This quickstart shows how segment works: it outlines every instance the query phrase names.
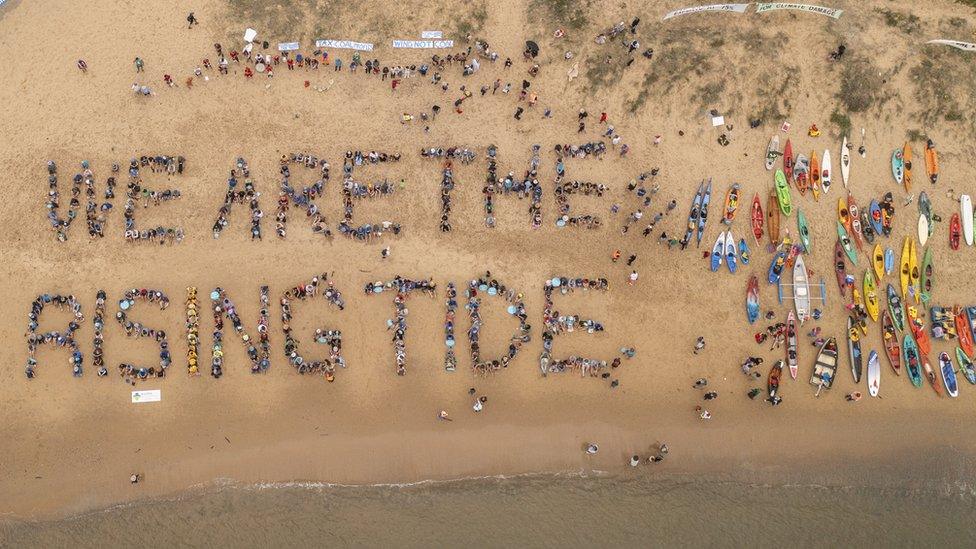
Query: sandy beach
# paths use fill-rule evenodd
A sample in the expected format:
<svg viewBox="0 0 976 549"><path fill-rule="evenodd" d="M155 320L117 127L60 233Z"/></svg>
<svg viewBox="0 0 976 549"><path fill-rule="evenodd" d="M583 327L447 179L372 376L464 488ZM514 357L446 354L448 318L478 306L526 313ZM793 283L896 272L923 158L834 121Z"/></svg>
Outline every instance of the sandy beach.
<svg viewBox="0 0 976 549"><path fill-rule="evenodd" d="M113 1L9 1L0 5L0 51L6 61L0 103L6 106L0 146L0 265L5 318L0 322L0 519L38 520L169 495L226 478L248 483L318 481L338 484L412 483L423 480L588 470L649 476L704 473L786 482L803 473L828 485L860 479L870 467L924 469L933 460L971 464L976 427L968 420L976 389L961 377L957 399L940 397L893 374L884 357L879 324L870 321L863 348L882 354L881 399L852 382L846 354L846 299L841 300L833 269L837 201L843 185L816 201L809 195L793 198L809 220L813 248L803 257L814 281L826 280L827 305L800 329L798 380L784 379L781 405L745 396L752 387L763 387L769 366L785 353L755 342L754 334L784 320L790 306L764 281L772 254L749 237L747 201L767 194L773 173L764 169L764 154L770 135L791 139L799 151L839 151L843 133L857 146L864 127L866 156L853 154L850 191L862 205L893 191L896 209L892 237L877 240L898 253L904 235L914 235L919 208L891 178L891 151L911 139L916 155L916 191L926 190L941 221L929 243L937 275L931 305L974 305L972 247L949 249L948 222L960 194L976 194L976 54L924 43L939 38L974 42L974 8L951 1L833 1L840 19L790 11L661 17L687 3L470 2L284 2L260 9L257 1L166 2L143 14L135 5ZM228 76L206 70L188 90L185 80L206 57L216 62L213 44L240 49L248 25L271 43L298 41L309 55L319 37L373 42L384 66L428 62L433 53L465 51L465 34L488 40L502 58L463 78L461 63L442 69L446 93L428 77L407 78L393 91L388 79L328 68L288 71L279 67L272 78L242 76L245 64L230 64ZM274 210L280 184L279 157L304 151L330 160L333 177L317 201L333 231L342 218L342 157L346 150L400 152L402 160L368 167L356 177L404 183L393 196L360 200L354 205L356 223L395 220L404 232L369 242L314 234L298 209L292 209L285 240L274 236ZM444 372L444 286L453 281L459 289L488 270L504 284L523 292L532 341L505 368L487 377L473 372L466 334L469 315L458 311L457 372ZM236 304L246 328L254 334L260 285L271 286L271 369L252 376L244 348L232 334L225 343L224 375L187 377L183 303L187 286L201 294L201 363L209 364L213 321L207 295L221 286ZM558 310L604 322L606 332L557 335L553 353L613 360L622 346L637 352L605 379L570 372L542 377L538 358L542 352L544 281L557 277L606 277L610 291L556 296ZM660 231L681 237L693 195L700 181L711 178L720 202L733 181L742 187L744 201L731 230L749 240L753 260L736 274L710 272L701 252L712 249L720 225L714 216L707 226L701 248L676 249L658 241ZM346 299L345 311L312 301L296 305L293 326L306 356L327 357L325 347L313 345L312 330L322 327L342 330L345 367L330 384L320 375L300 376L284 356L279 299L289 287L329 272ZM46 219L48 159L58 163L63 216L80 161L90 161L100 197L113 162L123 164L104 238L88 241L83 203L66 242L58 242ZM186 232L182 243L161 245L124 240L122 215L128 159L142 155L182 155L187 163L182 176L143 173L147 186L180 189L182 197L136 213L139 226L179 226ZM166 331L174 359L165 378L137 382L136 389L162 389L162 402L133 404L116 367L121 362L158 363L156 343L128 337L114 320L123 292L132 287L164 290L173 304L165 310L140 302L130 315ZM75 335L85 356L85 376L72 378L68 350L41 345L36 378L25 379L30 304L41 294L74 294L86 319ZM606 125L597 123L601 111L631 149L623 158L616 146L600 157L566 160L567 178L605 183L604 197L570 197L573 213L599 215L605 225L597 230L555 226L555 144L601 141ZM543 226L532 229L526 200L495 198L496 228L485 228L482 188L489 144L498 146L498 174L525 172L535 143L540 144ZM408 298L407 375L397 376L387 319L394 318L393 294L364 295L364 283L396 277L433 280L435 299L417 292ZM211 230L236 158L247 158L264 213L262 241L251 241L246 204L234 204L229 225L215 241ZM439 231L441 161L420 158L421 147L469 147L479 156L469 165L455 164L450 234ZM841 343L841 365L833 388L816 398L808 381L816 352L807 333L816 326ZM506 350L516 324L500 299L484 299L481 355L495 358ZM98 289L107 292L105 354L109 375L99 378L91 365L92 321ZM619 21L642 19L635 37L642 43L626 67L627 47L594 43L594 36ZM644 171L661 168L654 180L661 188L626 235L620 232L640 203L626 185ZM422 30L442 30L457 45L449 50L392 50L391 39L418 39ZM759 275L763 311L775 311L775 319L746 323L744 296L749 274ZM940 180L926 183L920 154L928 137L939 146ZM665 440L672 451L663 463L629 470L630 455L648 456ZM63 330L71 315L50 306L41 315L39 331ZM539 73L530 77L522 53L526 39L539 42ZM746 377L738 369L744 358L764 356L761 383ZM642 238L641 228L673 198L678 206ZM529 108L516 95L526 78L539 103ZM720 398L706 403L693 387L701 377ZM460 114L452 110L464 83L473 93ZM488 397L483 412L474 413L469 388ZM971 468L952 471L946 482L972 482ZM480 95L497 77L513 92ZM418 114L443 107L426 132ZM136 96L132 83L152 86L154 96ZM934 340L932 359L956 344ZM576 133L580 108L589 111L585 132ZM712 128L710 109L734 126ZM294 169L293 183L308 186L311 175ZM827 56L843 43L847 52L837 62ZM583 453L585 442L599 442L595 457ZM609 260L617 248L634 266ZM691 350L698 335L708 345L695 356ZM701 421L695 406L706 406L713 419ZM187 29L186 14L193 11L200 24ZM868 266L865 258L853 269L859 280ZM845 402L845 394L860 390L861 402ZM141 57L146 71L136 74L132 59ZM636 285L626 284L632 268L641 274ZM179 87L167 87L162 75L172 74ZM796 214L782 222L796 234ZM348 63L351 50L330 50Z"/></svg>

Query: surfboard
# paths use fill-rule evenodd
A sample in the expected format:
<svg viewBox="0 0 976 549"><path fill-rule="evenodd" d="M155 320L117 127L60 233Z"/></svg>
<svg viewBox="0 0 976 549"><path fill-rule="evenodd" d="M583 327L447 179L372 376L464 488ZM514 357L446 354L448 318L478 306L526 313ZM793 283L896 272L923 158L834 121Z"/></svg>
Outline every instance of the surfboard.
<svg viewBox="0 0 976 549"><path fill-rule="evenodd" d="M846 135L843 139L840 153L841 165L841 173L844 186L847 188L849 180L851 159Z"/></svg>
<svg viewBox="0 0 976 549"><path fill-rule="evenodd" d="M878 396L880 385L880 364L877 352L873 350L869 352L867 372L867 380L870 396L874 397Z"/></svg>
<svg viewBox="0 0 976 549"><path fill-rule="evenodd" d="M748 281L746 295L746 305L747 319L750 324L753 324L758 317L760 312L759 297L759 291L758 278L753 274Z"/></svg>
<svg viewBox="0 0 976 549"><path fill-rule="evenodd" d="M889 275L893 273L895 266L895 257L894 250L890 248L886 248L884 262L885 274Z"/></svg>
<svg viewBox="0 0 976 549"><path fill-rule="evenodd" d="M925 246L928 238L928 234L929 226L928 219L924 215L920 214L918 219L917 228L918 239L920 243L923 247Z"/></svg>
<svg viewBox="0 0 976 549"><path fill-rule="evenodd" d="M974 210L972 201L970 195L962 195L960 198L960 214L962 227L962 231L965 241L968 246L972 246L974 242Z"/></svg>
<svg viewBox="0 0 976 549"><path fill-rule="evenodd" d="M738 256L735 239L730 230L725 233L725 254L726 264L731 274L735 274L737 270L738 260Z"/></svg>

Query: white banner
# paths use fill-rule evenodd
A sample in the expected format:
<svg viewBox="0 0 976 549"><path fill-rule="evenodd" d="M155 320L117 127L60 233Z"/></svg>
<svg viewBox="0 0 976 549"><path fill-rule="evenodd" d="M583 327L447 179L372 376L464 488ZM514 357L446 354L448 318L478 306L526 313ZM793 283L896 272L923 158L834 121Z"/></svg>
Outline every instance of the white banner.
<svg viewBox="0 0 976 549"><path fill-rule="evenodd" d="M959 41L944 39L937 39L935 40L931 40L926 43L931 44L938 44L947 45L965 51L972 52L976 52L976 43L971 43Z"/></svg>
<svg viewBox="0 0 976 549"><path fill-rule="evenodd" d="M748 3L736 3L734 4L720 4L691 7L675 10L668 13L664 16L663 20L667 20L678 16L696 13L711 12L721 12L744 13L749 5Z"/></svg>
<svg viewBox="0 0 976 549"><path fill-rule="evenodd" d="M812 5L783 2L776 2L774 3L757 3L756 14L768 11L785 9L792 10L796 10L819 14L834 18L839 18L844 10Z"/></svg>
<svg viewBox="0 0 976 549"><path fill-rule="evenodd" d="M278 43L278 51L294 51L300 48L300 42L290 42L288 43Z"/></svg>
<svg viewBox="0 0 976 549"><path fill-rule="evenodd" d="M144 390L140 391L131 391L131 403L156 402L161 401L161 390Z"/></svg>
<svg viewBox="0 0 976 549"><path fill-rule="evenodd" d="M372 43L361 43L348 40L319 39L315 41L316 48L325 48L352 49L362 51L372 51L374 46Z"/></svg>
<svg viewBox="0 0 976 549"><path fill-rule="evenodd" d="M393 40L392 45L393 48L425 49L429 48L452 48L454 44L453 40Z"/></svg>
<svg viewBox="0 0 976 549"><path fill-rule="evenodd" d="M442 31L422 31L421 36L422 39L440 39L444 37Z"/></svg>

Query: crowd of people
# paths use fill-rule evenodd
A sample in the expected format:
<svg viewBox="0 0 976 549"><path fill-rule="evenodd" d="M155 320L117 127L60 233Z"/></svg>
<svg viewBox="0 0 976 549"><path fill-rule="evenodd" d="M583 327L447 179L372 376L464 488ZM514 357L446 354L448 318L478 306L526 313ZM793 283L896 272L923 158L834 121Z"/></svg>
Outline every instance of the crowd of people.
<svg viewBox="0 0 976 549"><path fill-rule="evenodd" d="M537 143L532 146L532 155L529 167L521 181L517 180L513 172L509 171L505 178L499 178L497 171L497 147L490 145L487 150L487 172L485 185L482 191L484 197L485 219L486 226L492 229L495 225L494 199L495 194L509 195L514 194L518 199L531 198L531 204L529 208L530 223L533 228L541 227L542 219L541 208L542 188L537 178L537 171L541 163L539 152L541 148Z"/></svg>
<svg viewBox="0 0 976 549"><path fill-rule="evenodd" d="M200 343L199 334L199 306L196 287L187 287L187 297L185 302L186 316L185 322L187 345L187 363L188 373L191 377L199 375L199 364L198 360Z"/></svg>
<svg viewBox="0 0 976 549"><path fill-rule="evenodd" d="M578 370L582 376L596 376L608 366L605 360L588 359L574 355L565 360L556 360L552 358L552 346L554 337L560 333L573 332L579 327L590 333L604 332L604 326L600 321L581 318L577 315L563 315L554 308L553 295L557 290L564 295L576 290L587 291L609 291L609 281L605 278L577 278L557 277L547 281L544 286L543 331L543 351L540 357L540 366L543 376L553 373L560 373L570 370Z"/></svg>
<svg viewBox="0 0 976 549"><path fill-rule="evenodd" d="M555 150L557 157L554 193L560 217L556 221L557 226L578 226L590 229L599 228L602 224L601 217L594 215L570 216L569 196L573 194L594 195L601 198L607 190L607 186L601 183L588 182L575 180L571 181L564 181L565 173L565 166L564 159L569 158L584 158L591 155L600 156L607 150L604 142L600 141L587 143L579 146L573 145L556 145Z"/></svg>
<svg viewBox="0 0 976 549"><path fill-rule="evenodd" d="M453 174L453 161L457 160L464 164L469 164L475 161L476 155L473 150L466 147L451 147L446 149L442 148L421 148L421 158L430 159L444 159L441 188L441 215L439 225L441 232L451 232L450 214L452 209L451 194L455 185Z"/></svg>
<svg viewBox="0 0 976 549"><path fill-rule="evenodd" d="M480 373L494 372L501 368L506 368L511 360L516 356L522 345L530 341L531 326L528 322L522 294L502 284L492 276L490 271L486 271L484 276L470 281L466 292L468 301L465 307L468 311L472 326L468 330L472 362L476 370ZM519 320L519 325L509 342L508 350L500 359L482 361L479 341L482 323L480 311L481 303L481 293L490 296L502 296L509 305L508 312Z"/></svg>
<svg viewBox="0 0 976 549"><path fill-rule="evenodd" d="M401 224L390 221L386 221L375 224L365 224L355 228L351 223L353 218L354 205L353 200L383 196L389 196L395 193L397 186L385 179L373 184L365 184L355 181L352 176L354 168L362 165L367 162L371 164L390 162L397 162L401 159L399 153L394 154L380 153L373 151L365 155L360 151L346 151L343 167L344 177L342 191L344 213L343 218L338 227L339 233L354 239L367 242L382 236L386 231L399 236L402 230Z"/></svg>
<svg viewBox="0 0 976 549"><path fill-rule="evenodd" d="M105 315L106 293L104 290L99 290L96 294L96 298L95 311L93 317L93 326L94 330L93 341L93 364L96 368L98 377L106 377L108 373L104 358L104 321Z"/></svg>
<svg viewBox="0 0 976 549"><path fill-rule="evenodd" d="M286 238L287 211L292 204L304 211L311 224L313 233L329 237L332 233L314 200L322 195L330 174L330 164L325 160L309 154L300 153L288 155L282 155L280 162L280 173L282 177L276 217L276 232L279 238ZM291 173L289 164L296 164L310 170L319 170L319 178L311 185L298 190L291 186L290 181Z"/></svg>
<svg viewBox="0 0 976 549"><path fill-rule="evenodd" d="M224 317L230 320L236 333L245 347L251 366L251 373L265 373L270 366L270 349L268 329L269 307L269 286L261 286L260 293L260 302L261 306L258 324L258 341L255 343L252 337L244 330L243 323L233 303L222 288L218 287L210 294L214 319L214 326L212 352L212 376L217 379L223 375L223 347Z"/></svg>
<svg viewBox="0 0 976 549"><path fill-rule="evenodd" d="M284 350L290 364L296 368L299 374L309 374L322 373L328 382L334 382L335 366L345 368L346 364L341 352L342 335L340 330L328 331L317 329L315 333L315 341L329 346L330 351L328 360L307 361L298 351L299 340L293 337L291 305L291 300L296 299L302 301L314 298L319 292L319 284L325 284L325 289L322 293L324 299L341 310L345 309L345 303L341 293L335 286L334 280L325 272L320 275L313 277L309 283L297 285L284 292L280 301L281 308L282 328L285 339ZM267 334L266 328L262 333Z"/></svg>
<svg viewBox="0 0 976 549"><path fill-rule="evenodd" d="M184 235L183 229L178 227L166 227L160 226L153 228L140 230L136 227L135 218L136 203L141 203L144 208L148 207L151 203L158 205L162 202L180 198L181 192L177 189L154 190L143 186L140 171L140 167L149 167L152 172L172 174L183 174L185 161L184 157L156 156L143 156L138 159L131 158L129 168L129 180L127 184L126 199L124 208L125 232L125 240L130 241L140 241L157 242L161 245L167 242L174 243L182 242Z"/></svg>
<svg viewBox="0 0 976 549"><path fill-rule="evenodd" d="M394 349L396 374L401 376L406 374L406 357L405 336L407 328L406 319L408 312L406 301L410 293L418 289L431 297L435 296L436 286L431 279L418 281L403 278L398 275L391 280L386 282L380 281L367 283L364 287L364 293L368 295L381 293L385 291L392 291L396 292L394 299L395 319L387 321L387 329L394 332L392 338Z"/></svg>
<svg viewBox="0 0 976 549"><path fill-rule="evenodd" d="M456 343L455 332L456 311L458 307L456 285L452 282L448 282L446 286L446 308L444 328L445 330L445 344L446 348L445 357L445 370L449 372L455 371L457 366L457 360L455 350Z"/></svg>
<svg viewBox="0 0 976 549"><path fill-rule="evenodd" d="M252 240L261 240L261 220L264 214L259 205L258 200L260 193L255 190L254 183L251 177L248 165L245 159L239 157L236 161L236 168L232 169L227 182L228 186L223 203L218 210L218 215L213 227L213 236L216 240L222 231L228 224L227 217L230 213L234 203L241 204L247 203L249 207L251 220L251 227L250 232ZM244 189L238 189L238 170L244 178Z"/></svg>
<svg viewBox="0 0 976 549"><path fill-rule="evenodd" d="M37 365L36 352L39 345L48 344L69 348L71 352L69 361L74 376L78 377L82 375L83 355L73 335L84 320L80 304L73 295L54 295L45 293L39 295L31 304L27 334L28 357L25 373L28 379L35 378ZM61 310L67 307L73 313L73 319L69 322L65 331L61 332L54 330L41 333L37 333L40 315L47 304L53 304Z"/></svg>
<svg viewBox="0 0 976 549"><path fill-rule="evenodd" d="M149 378L164 377L167 369L171 363L171 356L165 331L146 327L141 323L128 320L127 312L135 305L137 300L145 301L149 303L158 303L161 310L167 309L169 300L164 293L158 290L142 288L126 290L119 304L120 310L116 313L116 317L124 332L129 337L139 337L155 339L159 346L159 367L141 367L126 363L120 363L119 368L120 374L127 383L134 385L137 380L145 380Z"/></svg>

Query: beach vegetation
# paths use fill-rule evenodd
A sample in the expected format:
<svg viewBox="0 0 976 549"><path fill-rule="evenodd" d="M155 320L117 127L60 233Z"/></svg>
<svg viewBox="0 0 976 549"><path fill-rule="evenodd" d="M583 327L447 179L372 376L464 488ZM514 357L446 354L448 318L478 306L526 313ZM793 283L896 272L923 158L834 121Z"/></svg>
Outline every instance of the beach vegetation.
<svg viewBox="0 0 976 549"><path fill-rule="evenodd" d="M557 27L564 26L571 30L582 30L589 22L588 16L589 0L532 0L528 3L530 19L537 23L547 20L551 20L548 26Z"/></svg>
<svg viewBox="0 0 976 549"><path fill-rule="evenodd" d="M907 140L914 142L923 142L927 141L928 137L927 133L923 130L919 129L911 129L906 132L906 136Z"/></svg>
<svg viewBox="0 0 976 549"><path fill-rule="evenodd" d="M883 16L885 23L888 27L893 27L908 34L914 34L921 30L921 22L919 17L913 13L898 11L886 8L879 8L875 11Z"/></svg>
<svg viewBox="0 0 976 549"><path fill-rule="evenodd" d="M848 57L844 62L841 72L841 84L837 96L848 112L857 113L865 112L882 102L885 79L877 66L866 55Z"/></svg>
<svg viewBox="0 0 976 549"><path fill-rule="evenodd" d="M851 133L852 124L849 116L835 109L830 118L831 124L837 128L837 135L850 135Z"/></svg>

